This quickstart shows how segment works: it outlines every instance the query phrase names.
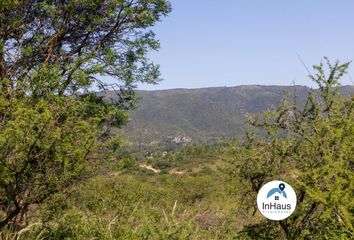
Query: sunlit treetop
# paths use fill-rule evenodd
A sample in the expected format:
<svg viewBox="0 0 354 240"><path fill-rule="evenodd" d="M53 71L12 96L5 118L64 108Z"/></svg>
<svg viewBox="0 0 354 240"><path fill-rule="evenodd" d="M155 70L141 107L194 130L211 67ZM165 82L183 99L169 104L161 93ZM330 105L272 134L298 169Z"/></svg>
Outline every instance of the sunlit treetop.
<svg viewBox="0 0 354 240"><path fill-rule="evenodd" d="M147 51L158 49L159 44L150 28L170 11L170 3L165 0L17 0L6 0L0 2L0 67L1 91L9 94L15 90L42 96L49 93L61 94L74 93L94 85L103 88L108 88L101 76L109 76L114 78L116 87L121 90L128 90L133 88L136 81L154 83L159 80L159 68L146 58ZM48 76L52 81L47 81Z"/></svg>

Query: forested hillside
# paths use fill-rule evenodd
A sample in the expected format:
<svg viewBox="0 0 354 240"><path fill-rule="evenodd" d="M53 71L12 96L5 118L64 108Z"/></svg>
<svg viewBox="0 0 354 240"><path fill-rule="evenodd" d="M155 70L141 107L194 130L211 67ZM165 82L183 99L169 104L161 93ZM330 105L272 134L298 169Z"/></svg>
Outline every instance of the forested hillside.
<svg viewBox="0 0 354 240"><path fill-rule="evenodd" d="M303 86L268 86L250 85L248 86L226 87L191 89L178 89L154 91L137 91L140 100L135 110L131 111L129 115L130 121L123 128L126 137L136 144L141 143L142 146L153 147L160 145L174 147L188 143L215 143L223 139L228 139L236 136L240 136L245 128L245 114L261 114L268 108L277 106L286 93L291 101L297 101L298 105L303 105L310 88ZM343 86L340 91L346 96L354 92L354 86Z"/></svg>

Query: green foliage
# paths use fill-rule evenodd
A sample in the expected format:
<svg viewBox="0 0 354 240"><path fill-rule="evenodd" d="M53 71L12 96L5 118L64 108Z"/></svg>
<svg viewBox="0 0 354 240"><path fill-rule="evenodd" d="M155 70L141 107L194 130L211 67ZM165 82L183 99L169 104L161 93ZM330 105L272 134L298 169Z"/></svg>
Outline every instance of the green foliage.
<svg viewBox="0 0 354 240"><path fill-rule="evenodd" d="M278 234L284 234L286 239L316 239L320 238L331 239L350 239L354 236L353 193L354 186L353 155L353 132L354 128L353 98L344 99L338 94L340 77L344 75L349 63L340 65L337 61L333 66L327 59L328 74L322 64L313 68L318 72L310 77L319 85L319 91L310 93L303 108L289 102L286 97L277 109L269 110L261 120L250 118L252 124L263 129L266 135L251 136L244 142L245 148L237 148L238 158L232 172L233 175L238 175L243 186L249 186L243 189L245 193L252 192L254 197L261 186L267 181L273 179L281 179L293 185L297 189L298 203L297 209L291 217L279 222Z"/></svg>
<svg viewBox="0 0 354 240"><path fill-rule="evenodd" d="M159 76L158 67L149 61L146 56L148 51L158 49L159 45L153 32L147 29L152 26L171 10L168 1L161 0L123 1L119 0L103 1L72 0L68 1L4 1L0 6L0 41L1 45L0 60L0 79L8 79L13 83L17 81L21 82L21 87L28 87L35 92L40 91L41 95L55 91L62 95L67 92L73 93L94 83L98 86L105 87L105 83L98 79L99 75L110 76L119 81L119 88L128 90L133 88L135 83L140 81L150 83L155 83ZM20 85L8 84L1 84L2 88L9 94L14 87L18 89ZM43 76L43 72L55 73L57 79L37 78ZM130 96L133 92L129 91Z"/></svg>
<svg viewBox="0 0 354 240"><path fill-rule="evenodd" d="M237 234L233 229L238 220L232 211L237 205L229 198L229 204L220 207L220 201L225 202L225 189L221 187L222 179L209 176L191 176L179 177L164 174L158 175L149 175L129 173L127 174L95 177L77 187L71 187L68 192L52 196L40 210L40 215L32 218L33 223L41 221L42 225L22 235L20 239L34 239L38 238L51 239L86 239L90 238L109 239L211 239L215 238L230 239ZM223 226L222 221L229 221L235 224Z"/></svg>
<svg viewBox="0 0 354 240"><path fill-rule="evenodd" d="M170 4L164 0L152 0L130 1L114 0L27 1L1 1L0 6L0 183L0 230L13 221L17 227L23 227L26 223L26 213L31 206L41 203L51 195L66 188L83 177L96 167L98 160L104 160L113 156L112 152L121 146L121 138L110 136L111 128L121 126L127 119L126 111L135 103L134 93L135 83L140 82L155 83L159 78L158 66L152 64L146 56L149 50L156 50L159 46L154 34L148 28L152 26L170 11ZM113 101L89 92L89 89L113 89L99 78L99 76L109 76L117 80L113 88L118 96ZM131 163L125 161L123 168L133 167Z"/></svg>
<svg viewBox="0 0 354 240"><path fill-rule="evenodd" d="M108 173L91 178L69 187L64 191L50 196L31 213L28 230L16 235L10 229L2 230L3 237L23 239L88 239L92 238L107 239L234 239L246 221L245 215L236 211L240 205L236 194L229 194L232 187L215 167L207 173L201 167L206 164L213 165L220 156L230 157L224 154L217 154L217 149L208 147L190 147L186 150L174 154L183 156L184 160L178 167L183 168L193 167L194 172L188 171L181 175L163 172L149 174L140 168L120 168ZM175 158L173 154L165 157L171 160ZM203 155L203 149L210 149ZM126 154L125 159L131 159ZM204 159L207 154L209 158Z"/></svg>
<svg viewBox="0 0 354 240"><path fill-rule="evenodd" d="M0 152L1 156L0 171L0 196L3 224L13 219L16 215L25 213L30 204L42 202L46 197L64 188L83 173L93 169L96 157L106 158L98 150L108 149L103 146L110 141L101 142L98 137L103 136L105 129L101 128L102 122L108 114L113 114L122 121L126 118L123 112L107 104L92 101L93 97L83 96L54 97L50 100L40 99L34 101L27 98L21 98L7 99L0 96L0 110L2 117L0 125ZM89 161L92 165L86 165Z"/></svg>

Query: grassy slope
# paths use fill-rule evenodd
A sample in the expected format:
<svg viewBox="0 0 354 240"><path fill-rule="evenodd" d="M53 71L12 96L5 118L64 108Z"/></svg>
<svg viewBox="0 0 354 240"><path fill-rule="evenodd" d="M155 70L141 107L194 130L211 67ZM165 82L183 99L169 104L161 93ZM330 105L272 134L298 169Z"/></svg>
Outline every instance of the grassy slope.
<svg viewBox="0 0 354 240"><path fill-rule="evenodd" d="M230 239L237 236L237 234L247 222L247 213L238 211L239 199L236 191L237 185L226 180L218 166L227 155L210 148L184 150L179 153L156 159L149 159L146 163L158 167L163 161L172 163L160 173L156 174L135 166L130 169L115 171L108 175L100 176L91 179L87 182L73 187L64 194L59 194L49 200L39 213L45 223L40 227L35 227L22 235L23 239L47 238L54 239L146 239ZM172 169L187 170L181 175L167 173ZM38 221L36 217L31 217L31 223Z"/></svg>

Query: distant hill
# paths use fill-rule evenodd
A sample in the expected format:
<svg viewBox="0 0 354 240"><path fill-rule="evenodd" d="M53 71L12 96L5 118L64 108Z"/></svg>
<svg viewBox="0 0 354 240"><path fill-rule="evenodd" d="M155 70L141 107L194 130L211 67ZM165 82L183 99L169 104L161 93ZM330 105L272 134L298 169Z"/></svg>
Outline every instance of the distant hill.
<svg viewBox="0 0 354 240"><path fill-rule="evenodd" d="M241 129L244 122L243 118L245 113L260 113L272 106L277 106L286 91L291 97L296 92L300 105L305 99L311 88L303 86L271 86L250 85L246 86L202 88L198 89L179 89L148 91L138 91L137 94L142 97L136 110L130 113L130 122L122 129L127 138L144 146L169 145L174 145L184 144L189 142L196 143L209 143L232 137L241 133ZM354 92L354 86L345 86L340 90L346 95Z"/></svg>

